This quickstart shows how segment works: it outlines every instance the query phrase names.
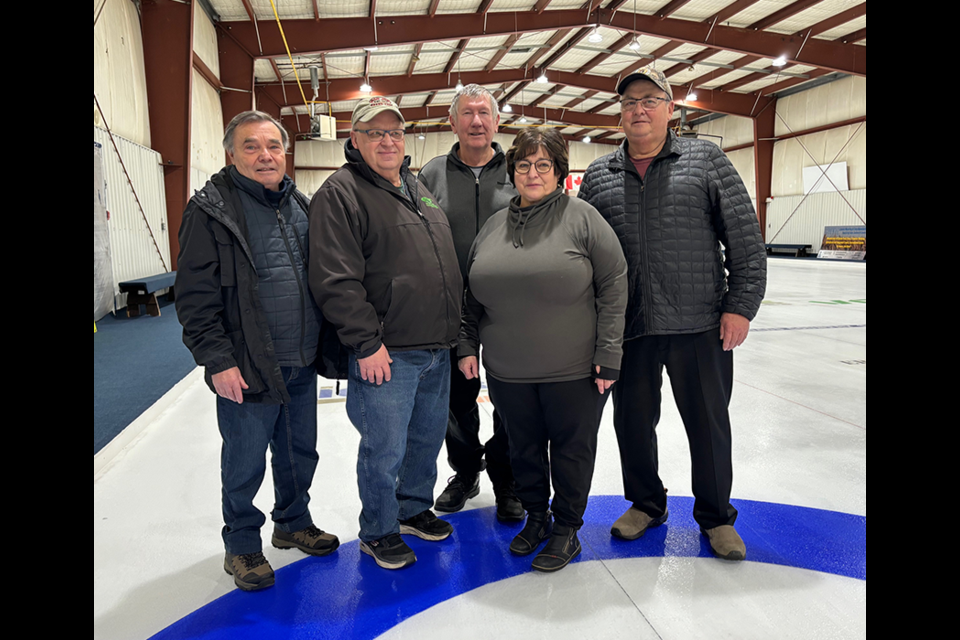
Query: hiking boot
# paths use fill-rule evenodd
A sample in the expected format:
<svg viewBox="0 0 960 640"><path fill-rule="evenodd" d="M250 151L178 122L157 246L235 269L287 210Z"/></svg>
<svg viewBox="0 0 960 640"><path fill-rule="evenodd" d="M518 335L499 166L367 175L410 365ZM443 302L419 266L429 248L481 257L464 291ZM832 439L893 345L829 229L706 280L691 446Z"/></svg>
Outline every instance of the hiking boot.
<svg viewBox="0 0 960 640"><path fill-rule="evenodd" d="M625 540L635 540L643 536L647 529L661 525L667 520L668 515L668 511L658 518L654 518L642 511L632 506L612 525L611 534Z"/></svg>
<svg viewBox="0 0 960 640"><path fill-rule="evenodd" d="M471 477L462 475L458 473L449 480L447 488L443 491L436 501L435 508L437 511L450 513L458 511L462 509L468 499L472 498L478 495L480 490L479 486L480 474L478 473Z"/></svg>
<svg viewBox="0 0 960 640"><path fill-rule="evenodd" d="M367 542L360 540L360 550L373 558L380 567L393 570L402 568L416 563L416 557L413 551L403 540L399 534L391 534L378 540Z"/></svg>
<svg viewBox="0 0 960 640"><path fill-rule="evenodd" d="M701 529L701 533L705 535L708 539L712 550L715 555L723 559L735 561L740 561L745 559L746 555L746 548L741 538L732 525L723 525L709 529Z"/></svg>
<svg viewBox="0 0 960 640"><path fill-rule="evenodd" d="M422 539L430 541L437 541L445 539L451 535L454 527L447 522L437 518L432 511L429 509L409 519L399 521L401 534L407 534L414 535Z"/></svg>
<svg viewBox="0 0 960 640"><path fill-rule="evenodd" d="M510 552L519 556L525 556L535 551L542 541L551 535L553 528L552 515L550 511L537 513L529 512L525 526L518 535L514 538L509 547Z"/></svg>
<svg viewBox="0 0 960 640"><path fill-rule="evenodd" d="M581 545L577 535L577 529L558 524L554 528L550 541L536 557L531 565L533 569L544 572L553 572L561 569L581 553Z"/></svg>
<svg viewBox="0 0 960 640"><path fill-rule="evenodd" d="M515 494L513 481L494 487L494 492L496 497L497 513L497 519L502 522L518 522L524 520L525 512L520 501Z"/></svg>
<svg viewBox="0 0 960 640"><path fill-rule="evenodd" d="M326 533L315 526L311 525L294 533L287 533L275 527L272 539L273 546L280 549L296 548L310 555L323 556L330 554L338 548L340 543L335 535Z"/></svg>
<svg viewBox="0 0 960 640"><path fill-rule="evenodd" d="M228 552L225 554L224 567L226 573L233 576L237 587L245 591L255 591L273 586L275 582L275 575L273 569L261 552L237 555Z"/></svg>

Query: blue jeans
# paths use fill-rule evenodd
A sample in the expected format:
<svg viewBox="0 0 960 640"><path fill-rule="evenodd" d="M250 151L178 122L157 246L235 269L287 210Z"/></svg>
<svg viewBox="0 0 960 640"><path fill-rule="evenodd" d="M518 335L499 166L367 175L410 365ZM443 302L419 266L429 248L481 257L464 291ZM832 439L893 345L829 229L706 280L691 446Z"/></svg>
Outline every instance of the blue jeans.
<svg viewBox="0 0 960 640"><path fill-rule="evenodd" d="M309 491L319 457L316 449L317 435L317 380L315 367L280 367L290 398L290 404L237 403L217 396L218 421L223 443L221 453L222 507L225 526L222 533L226 551L233 554L253 553L261 550L261 528L265 521L265 515L253 505L253 500L261 485L266 471L266 453L268 446L271 451L275 504L271 517L278 528L288 533L300 530L313 523L308 509Z"/></svg>
<svg viewBox="0 0 960 640"><path fill-rule="evenodd" d="M351 355L349 361L349 382L346 405L348 417L361 435L357 467L359 492L362 504L359 539L369 542L399 531L399 521L413 517L432 507L437 473L437 459L445 436L448 415L450 366L449 350L391 351L391 380L379 386L362 380L355 356Z"/></svg>

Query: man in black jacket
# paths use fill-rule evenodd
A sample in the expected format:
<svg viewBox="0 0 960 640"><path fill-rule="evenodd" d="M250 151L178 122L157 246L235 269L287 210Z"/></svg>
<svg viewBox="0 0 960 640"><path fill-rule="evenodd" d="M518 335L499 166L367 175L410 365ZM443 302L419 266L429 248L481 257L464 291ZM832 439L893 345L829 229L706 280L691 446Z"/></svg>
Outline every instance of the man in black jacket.
<svg viewBox="0 0 960 640"><path fill-rule="evenodd" d="M274 572L262 554L260 530L266 518L252 503L265 475L265 452L271 448L275 496L273 546L284 549L297 548L311 555L327 555L339 547L338 539L314 526L308 507L309 490L317 463L317 386L315 365L321 316L307 288L307 201L284 171L288 135L279 122L264 112L248 111L237 115L226 128L223 144L233 163L215 175L187 204L179 234L180 250L176 285L178 318L183 326L183 340L205 372L206 382L217 395L217 416L222 437L221 470L225 554L224 568L242 590L257 590L274 585Z"/></svg>
<svg viewBox="0 0 960 640"><path fill-rule="evenodd" d="M469 84L456 94L450 107L449 120L458 140L447 155L434 158L423 167L418 178L434 195L449 219L462 278L466 281L466 259L474 240L488 218L509 206L510 199L517 193L508 177L506 159L500 145L493 141L499 122L497 103L490 92L477 84ZM514 492L507 436L499 415L494 409L493 435L484 445L479 441L480 415L477 400L482 385L479 378L467 380L456 366L458 355L455 348L451 353L450 407L445 441L450 465L456 473L438 498L435 507L438 511L455 512L463 508L467 500L479 494L480 471L486 466L496 497L498 520L506 522L523 520L524 512Z"/></svg>
<svg viewBox="0 0 960 640"><path fill-rule="evenodd" d="M691 447L694 516L717 557L742 561L747 549L733 526L738 512L729 502L732 484L731 440L728 408L733 382L732 350L743 342L764 295L766 278L765 250L756 214L737 172L722 151L711 142L679 138L667 129L674 107L671 87L663 73L646 67L618 82L625 142L616 152L592 162L585 175L579 196L596 207L618 234L628 262L629 293L620 380L614 388L614 422L620 449L625 496L633 505L612 527L611 534L633 541L650 528L667 520L666 491L658 474L656 427L660 413L662 370L666 367Z"/></svg>

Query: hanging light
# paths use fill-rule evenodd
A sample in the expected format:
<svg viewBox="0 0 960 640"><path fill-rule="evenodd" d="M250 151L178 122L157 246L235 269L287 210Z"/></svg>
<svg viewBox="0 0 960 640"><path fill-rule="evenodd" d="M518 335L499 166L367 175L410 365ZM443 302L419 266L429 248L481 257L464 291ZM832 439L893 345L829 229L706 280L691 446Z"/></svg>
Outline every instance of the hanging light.
<svg viewBox="0 0 960 640"><path fill-rule="evenodd" d="M587 144L591 143L591 137L588 135L582 139L582 142Z"/></svg>
<svg viewBox="0 0 960 640"><path fill-rule="evenodd" d="M527 121L527 120L524 116L520 116L522 117L519 119L519 123L526 123Z"/></svg>
<svg viewBox="0 0 960 640"><path fill-rule="evenodd" d="M374 52L378 51L378 47L375 43L374 45L366 47L363 49L370 52Z"/></svg>
<svg viewBox="0 0 960 640"><path fill-rule="evenodd" d="M685 102L689 102L696 101L697 99L697 95L692 89L687 95L685 99Z"/></svg>
<svg viewBox="0 0 960 640"><path fill-rule="evenodd" d="M631 50L635 51L639 51L640 49L640 44L638 38L634 37L634 38L631 42L628 47Z"/></svg>
<svg viewBox="0 0 960 640"><path fill-rule="evenodd" d="M588 38L588 42L593 43L598 43L602 42L603 38L599 33L597 28L594 28L590 34Z"/></svg>
<svg viewBox="0 0 960 640"><path fill-rule="evenodd" d="M537 78L537 82L543 84L545 84L549 82L548 78L545 72L546 71L542 71L540 76Z"/></svg>
<svg viewBox="0 0 960 640"><path fill-rule="evenodd" d="M454 89L458 92L459 92L463 90L464 86L460 80L458 78L458 82Z"/></svg>
<svg viewBox="0 0 960 640"><path fill-rule="evenodd" d="M778 67L784 67L787 63L787 59L785 55L781 55L772 62L772 65Z"/></svg>
<svg viewBox="0 0 960 640"><path fill-rule="evenodd" d="M425 135L422 133L421 132L418 136L419 141L420 140L424 140L425 139Z"/></svg>
<svg viewBox="0 0 960 640"><path fill-rule="evenodd" d="M364 80L360 87L360 91L363 93L368 93L372 92L372 88L368 81Z"/></svg>
<svg viewBox="0 0 960 640"><path fill-rule="evenodd" d="M513 111L512 107L508 104L504 104L502 108L502 112L506 113L510 113Z"/></svg>

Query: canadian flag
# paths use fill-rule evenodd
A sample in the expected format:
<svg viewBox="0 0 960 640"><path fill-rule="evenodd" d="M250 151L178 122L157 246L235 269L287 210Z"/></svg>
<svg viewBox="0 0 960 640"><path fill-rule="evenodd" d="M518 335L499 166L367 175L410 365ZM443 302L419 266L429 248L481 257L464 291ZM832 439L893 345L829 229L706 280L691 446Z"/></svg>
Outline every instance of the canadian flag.
<svg viewBox="0 0 960 640"><path fill-rule="evenodd" d="M571 173L566 177L565 182L565 189L568 191L579 191L580 186L582 182L583 177L584 173Z"/></svg>

